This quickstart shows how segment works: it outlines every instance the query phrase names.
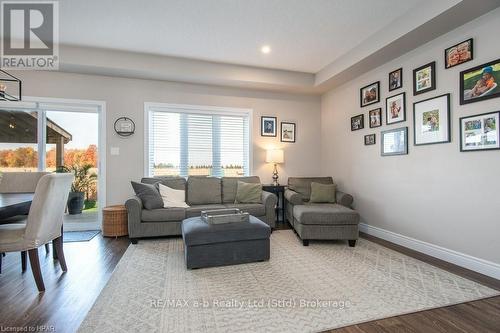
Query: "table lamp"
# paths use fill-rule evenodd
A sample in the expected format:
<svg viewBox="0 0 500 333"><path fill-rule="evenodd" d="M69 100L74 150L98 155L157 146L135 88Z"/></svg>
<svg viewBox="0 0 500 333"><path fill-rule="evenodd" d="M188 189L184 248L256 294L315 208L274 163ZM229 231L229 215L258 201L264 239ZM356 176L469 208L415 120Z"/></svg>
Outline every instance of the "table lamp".
<svg viewBox="0 0 500 333"><path fill-rule="evenodd" d="M273 181L273 185L279 185L278 181L278 177L277 164L279 163L283 163L284 161L284 151L281 149L269 149L271 150L267 150L266 158L266 162L269 163L273 163L274 165L273 178L272 176Z"/></svg>

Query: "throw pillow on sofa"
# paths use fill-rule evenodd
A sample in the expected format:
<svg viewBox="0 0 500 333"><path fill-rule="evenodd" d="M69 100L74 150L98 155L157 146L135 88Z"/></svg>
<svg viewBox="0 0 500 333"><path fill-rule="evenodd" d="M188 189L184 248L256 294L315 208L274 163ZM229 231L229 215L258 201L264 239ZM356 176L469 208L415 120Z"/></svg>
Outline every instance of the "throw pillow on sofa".
<svg viewBox="0 0 500 333"><path fill-rule="evenodd" d="M161 196L159 192L154 185L149 184L139 183L132 181L131 183L137 197L141 200L144 207L149 210L155 209L162 208L164 204Z"/></svg>
<svg viewBox="0 0 500 333"><path fill-rule="evenodd" d="M238 181L237 187L237 191L235 201L235 203L262 203L262 185L259 183L247 183Z"/></svg>
<svg viewBox="0 0 500 333"><path fill-rule="evenodd" d="M313 182L311 184L311 190L310 203L336 203L336 184L324 184Z"/></svg>
<svg viewBox="0 0 500 333"><path fill-rule="evenodd" d="M185 190L177 190L164 185L158 182L158 188L164 204L163 206L166 208L172 208L176 207L181 208L189 208L185 201Z"/></svg>

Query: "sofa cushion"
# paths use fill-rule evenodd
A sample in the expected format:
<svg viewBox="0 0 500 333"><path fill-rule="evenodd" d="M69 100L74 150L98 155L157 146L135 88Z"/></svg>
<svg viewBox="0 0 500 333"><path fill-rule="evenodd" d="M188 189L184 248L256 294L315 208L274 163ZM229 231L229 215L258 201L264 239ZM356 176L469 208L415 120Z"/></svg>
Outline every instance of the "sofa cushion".
<svg viewBox="0 0 500 333"><path fill-rule="evenodd" d="M176 190L186 190L186 182L185 178L177 176L162 176L160 177L146 177L141 179L141 182L144 183L149 184L153 184L160 183Z"/></svg>
<svg viewBox="0 0 500 333"><path fill-rule="evenodd" d="M187 203L190 205L220 204L222 203L221 194L221 182L220 178L213 177L195 176L189 176L187 183Z"/></svg>
<svg viewBox="0 0 500 333"><path fill-rule="evenodd" d="M311 190L310 203L336 203L336 184L324 184L313 182L311 182Z"/></svg>
<svg viewBox="0 0 500 333"><path fill-rule="evenodd" d="M222 191L222 197L223 203L234 203L236 198L237 188L238 181L249 183L260 183L260 178L257 176L252 176L248 177L221 177Z"/></svg>
<svg viewBox="0 0 500 333"><path fill-rule="evenodd" d="M289 189L298 193L301 195L304 201L309 201L311 192L311 183L314 182L322 184L333 184L333 180L332 177L288 177L288 187Z"/></svg>
<svg viewBox="0 0 500 333"><path fill-rule="evenodd" d="M344 206L337 204L308 204L304 205L295 205L293 208L293 215L295 220L304 225L349 225L358 224L360 218L357 212Z"/></svg>
<svg viewBox="0 0 500 333"><path fill-rule="evenodd" d="M237 204L226 204L225 206L228 208L237 208L243 211L243 212L247 212L251 215L258 217L265 216L266 214L265 205L263 204L253 203L247 204L243 203L239 203Z"/></svg>
<svg viewBox="0 0 500 333"><path fill-rule="evenodd" d="M234 203L262 203L262 185L259 183L255 183L255 184L238 181L238 185L236 197Z"/></svg>
<svg viewBox="0 0 500 333"><path fill-rule="evenodd" d="M222 209L227 208L223 205L217 204L211 204L209 205L197 205L189 206L191 207L185 209L186 213L186 218L194 217L198 217L201 216L201 211L205 210L209 210Z"/></svg>
<svg viewBox="0 0 500 333"><path fill-rule="evenodd" d="M137 197L142 201L142 205L147 209L154 209L163 208L164 203L160 194L155 186L150 184L139 183L132 181L131 183Z"/></svg>
<svg viewBox="0 0 500 333"><path fill-rule="evenodd" d="M161 208L152 210L143 209L141 213L141 220L145 222L161 222L178 221L182 221L185 217L185 208Z"/></svg>
<svg viewBox="0 0 500 333"><path fill-rule="evenodd" d="M250 217L249 222L221 224L217 225L211 225L204 222L198 217L196 217L187 219L182 222L182 235L186 246L190 246L228 242L232 242L261 239L269 239L271 232L271 228L265 223L254 217Z"/></svg>
<svg viewBox="0 0 500 333"><path fill-rule="evenodd" d="M185 190L177 190L170 187L166 186L161 183L158 183L158 189L164 203L164 208L171 208L175 207L184 208L190 207L185 202Z"/></svg>

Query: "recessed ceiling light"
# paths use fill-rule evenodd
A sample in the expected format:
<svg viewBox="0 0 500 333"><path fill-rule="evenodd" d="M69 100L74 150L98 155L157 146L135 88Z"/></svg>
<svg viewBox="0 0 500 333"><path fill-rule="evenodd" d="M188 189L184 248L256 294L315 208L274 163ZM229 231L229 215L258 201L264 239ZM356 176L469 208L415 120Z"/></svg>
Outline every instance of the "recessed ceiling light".
<svg viewBox="0 0 500 333"><path fill-rule="evenodd" d="M271 51L271 50L270 46L266 45L265 45L261 47L261 52L265 54L269 54Z"/></svg>

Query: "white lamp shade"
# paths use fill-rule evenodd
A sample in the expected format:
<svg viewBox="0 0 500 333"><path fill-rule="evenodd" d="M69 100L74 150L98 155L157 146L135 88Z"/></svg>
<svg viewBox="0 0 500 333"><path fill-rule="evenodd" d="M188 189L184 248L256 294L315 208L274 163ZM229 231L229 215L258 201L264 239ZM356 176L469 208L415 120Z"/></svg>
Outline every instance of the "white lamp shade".
<svg viewBox="0 0 500 333"><path fill-rule="evenodd" d="M272 150L267 150L266 157L266 162L269 163L283 163L284 161L284 151L281 149L270 149Z"/></svg>

